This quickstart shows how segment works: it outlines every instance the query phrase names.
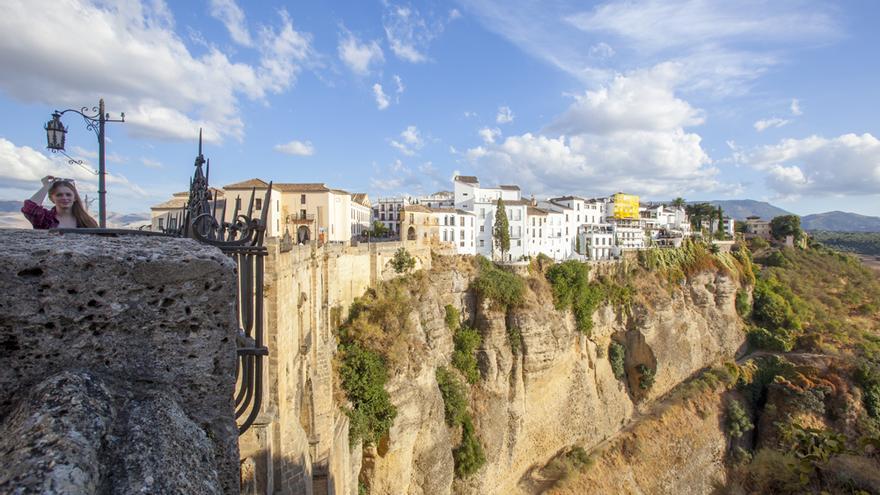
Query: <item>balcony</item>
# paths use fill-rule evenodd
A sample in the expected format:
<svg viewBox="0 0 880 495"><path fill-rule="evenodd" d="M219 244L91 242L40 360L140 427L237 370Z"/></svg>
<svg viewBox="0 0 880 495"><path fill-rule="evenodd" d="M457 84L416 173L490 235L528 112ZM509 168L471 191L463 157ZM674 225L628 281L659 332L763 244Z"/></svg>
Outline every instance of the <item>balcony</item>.
<svg viewBox="0 0 880 495"><path fill-rule="evenodd" d="M309 224L315 221L315 214L304 214L300 213L298 214L289 214L286 220L288 223L299 224Z"/></svg>

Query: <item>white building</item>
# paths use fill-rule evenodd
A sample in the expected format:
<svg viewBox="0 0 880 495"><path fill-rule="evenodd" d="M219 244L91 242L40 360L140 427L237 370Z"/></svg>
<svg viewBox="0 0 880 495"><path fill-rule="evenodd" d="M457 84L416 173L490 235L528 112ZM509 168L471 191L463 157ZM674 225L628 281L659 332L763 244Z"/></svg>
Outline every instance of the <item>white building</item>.
<svg viewBox="0 0 880 495"><path fill-rule="evenodd" d="M372 210L367 193L356 193L351 195L350 209L351 219L351 234L353 238L361 237L364 233L371 228L372 220Z"/></svg>
<svg viewBox="0 0 880 495"><path fill-rule="evenodd" d="M618 249L615 245L615 236L613 227L609 224L598 224L596 225L584 225L580 232L582 254L591 260L606 260L614 258L617 254Z"/></svg>
<svg viewBox="0 0 880 495"><path fill-rule="evenodd" d="M401 211L407 206L412 204L411 198L407 197L391 197L389 198L379 198L376 204L372 205L373 217L373 221L380 221L389 231L390 235L399 237L400 233Z"/></svg>
<svg viewBox="0 0 880 495"><path fill-rule="evenodd" d="M473 176L456 176L454 180L454 199L456 208L468 212L474 213L476 224L476 253L493 259L494 255L501 255L500 250L495 249L493 233L495 214L499 198L503 202L508 220L510 232L510 250L504 253L505 261L518 260L526 256L527 251L524 240L527 201L521 199L519 187L514 185L502 185L495 188L481 188L477 178Z"/></svg>

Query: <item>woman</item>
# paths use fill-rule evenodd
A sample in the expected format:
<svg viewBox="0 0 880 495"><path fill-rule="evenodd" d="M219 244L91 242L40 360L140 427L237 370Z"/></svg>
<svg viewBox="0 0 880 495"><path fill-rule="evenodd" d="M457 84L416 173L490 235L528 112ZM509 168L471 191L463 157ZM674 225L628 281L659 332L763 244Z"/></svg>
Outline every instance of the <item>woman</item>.
<svg viewBox="0 0 880 495"><path fill-rule="evenodd" d="M97 223L85 210L72 180L60 179L50 176L46 176L41 180L42 186L30 199L25 201L21 211L32 224L34 229L67 228L97 228ZM41 205L48 192L50 201L56 205L51 209L45 209Z"/></svg>

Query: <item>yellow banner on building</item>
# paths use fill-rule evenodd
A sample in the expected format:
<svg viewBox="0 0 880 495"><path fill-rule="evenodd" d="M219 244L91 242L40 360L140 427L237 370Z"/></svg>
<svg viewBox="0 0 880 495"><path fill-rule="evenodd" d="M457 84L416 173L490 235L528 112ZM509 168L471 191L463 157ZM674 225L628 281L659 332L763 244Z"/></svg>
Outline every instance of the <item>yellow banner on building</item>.
<svg viewBox="0 0 880 495"><path fill-rule="evenodd" d="M616 193L613 197L614 207L614 211L613 215L615 219L639 219L639 197L640 196L620 193Z"/></svg>

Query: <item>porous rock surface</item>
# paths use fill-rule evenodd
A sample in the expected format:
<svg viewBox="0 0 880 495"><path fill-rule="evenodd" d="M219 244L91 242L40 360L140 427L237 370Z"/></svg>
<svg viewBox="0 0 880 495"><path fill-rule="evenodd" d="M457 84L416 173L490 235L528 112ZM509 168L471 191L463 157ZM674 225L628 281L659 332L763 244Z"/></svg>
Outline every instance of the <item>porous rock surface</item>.
<svg viewBox="0 0 880 495"><path fill-rule="evenodd" d="M138 236L111 237L34 231L0 230L0 265L0 387L0 448L4 461L0 493L238 493L238 437L233 415L236 321L234 263L220 251L189 240Z"/></svg>
<svg viewBox="0 0 880 495"><path fill-rule="evenodd" d="M697 275L673 289L641 287L643 299L627 313L606 304L593 315L594 327L589 337L578 332L571 313L552 310L552 297L545 281L531 281L524 306L505 312L478 298L468 289L470 277L453 270L431 274L430 281L417 296L410 320L418 322L416 340L422 343L426 352L385 385L398 412L387 440L364 459L372 494L447 494L452 493L495 494L540 493L531 474L564 449L577 444L587 449L617 435L639 410L700 369L734 356L745 335L733 304L738 283L725 274L712 271ZM443 404L435 378L435 368L448 365L453 350L452 333L444 322L444 307L447 303L459 308L467 321L479 330L484 340L477 354L482 379L471 391L470 411L487 460L484 466L467 480L455 480L451 449L458 443L457 432L445 427ZM630 383L616 379L607 356L611 340L627 345L626 368ZM692 471L714 468L717 459L701 454L682 458L682 465L693 460ZM638 365L656 370L654 384L647 392L638 387ZM508 332L510 328L518 329L521 336L520 350L513 353ZM672 468L666 475L675 476Z"/></svg>

